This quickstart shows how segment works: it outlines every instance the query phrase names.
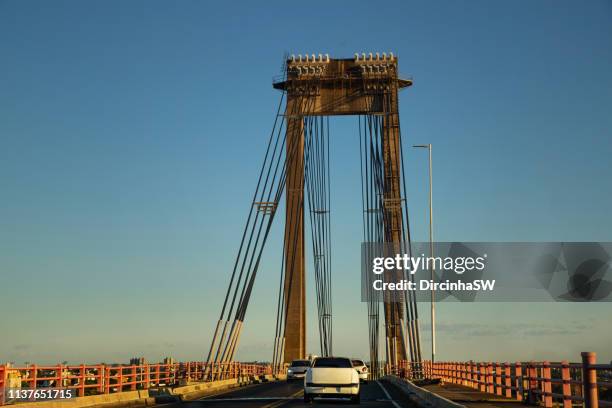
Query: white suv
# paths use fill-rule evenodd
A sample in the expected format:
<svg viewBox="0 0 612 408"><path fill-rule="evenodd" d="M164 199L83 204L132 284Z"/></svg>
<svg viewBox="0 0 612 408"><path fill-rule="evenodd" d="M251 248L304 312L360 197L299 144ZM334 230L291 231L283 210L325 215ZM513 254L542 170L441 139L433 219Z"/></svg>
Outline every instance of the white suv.
<svg viewBox="0 0 612 408"><path fill-rule="evenodd" d="M355 369L358 373L360 381L366 383L367 383L368 377L368 368L362 360L354 359L353 358L352 363L352 364Z"/></svg>
<svg viewBox="0 0 612 408"><path fill-rule="evenodd" d="M314 360L308 369L304 381L304 402L309 403L313 398L320 397L350 398L353 403L360 404L360 381L359 376L350 359L341 357L319 357Z"/></svg>
<svg viewBox="0 0 612 408"><path fill-rule="evenodd" d="M310 360L293 360L287 370L287 381L299 379L303 379L307 370L310 365Z"/></svg>

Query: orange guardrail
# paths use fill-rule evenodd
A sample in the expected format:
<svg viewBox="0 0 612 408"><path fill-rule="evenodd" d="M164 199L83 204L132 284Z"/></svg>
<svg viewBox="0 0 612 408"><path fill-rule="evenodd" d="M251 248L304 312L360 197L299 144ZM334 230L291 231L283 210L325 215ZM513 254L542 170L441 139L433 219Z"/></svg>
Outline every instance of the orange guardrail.
<svg viewBox="0 0 612 408"><path fill-rule="evenodd" d="M6 369L4 365L0 365L0 405L4 405L4 394L6 379Z"/></svg>
<svg viewBox="0 0 612 408"><path fill-rule="evenodd" d="M581 363L571 363L567 361L555 362L517 362L513 363L503 362L435 362L425 361L417 365L408 361L402 361L394 370L396 375L405 378L415 378L414 373L418 371L422 372L422 378L431 379L440 379L445 382L471 387L483 392L549 408L555 404L564 408L571 408L577 403L587 408L612 407L612 364L597 364L595 352L583 352Z"/></svg>
<svg viewBox="0 0 612 408"><path fill-rule="evenodd" d="M190 381L201 382L259 376L272 374L272 368L269 364L232 362L220 363L194 362L182 362L178 363L161 363L134 365L107 364L89 365L31 365L24 367L19 367L0 365L0 406L10 402L5 399L5 389L12 388L33 390L42 389L74 389L77 396L115 393L119 392L160 387L172 387L185 384Z"/></svg>

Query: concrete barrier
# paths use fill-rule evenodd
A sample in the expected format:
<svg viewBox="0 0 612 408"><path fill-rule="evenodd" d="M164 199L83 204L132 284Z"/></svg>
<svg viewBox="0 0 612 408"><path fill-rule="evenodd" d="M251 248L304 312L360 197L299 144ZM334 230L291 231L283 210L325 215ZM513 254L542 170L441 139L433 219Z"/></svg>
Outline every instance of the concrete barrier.
<svg viewBox="0 0 612 408"><path fill-rule="evenodd" d="M408 395L409 398L419 406L437 408L466 408L466 406L443 397L417 386L413 383L411 381L394 376L384 376L382 379L387 381L399 388L403 392Z"/></svg>
<svg viewBox="0 0 612 408"><path fill-rule="evenodd" d="M181 401L190 401L198 399L214 393L238 387L274 381L281 381L286 379L285 375L276 376L268 375L263 376L243 377L238 379L234 379L211 382L203 383L197 383L169 390L171 394L179 397Z"/></svg>
<svg viewBox="0 0 612 408"><path fill-rule="evenodd" d="M168 393L172 395L181 396L188 395L200 391L210 391L220 389L234 387L249 382L243 378L237 378L235 379L230 379L211 382L196 383L190 384L183 386L168 389Z"/></svg>
<svg viewBox="0 0 612 408"><path fill-rule="evenodd" d="M191 401L218 392L244 386L266 382L284 380L286 376L277 376L265 375L267 376L247 377L210 382L200 382L174 388L169 388L132 391L95 395L59 400L17 403L13 406L20 408L79 408L99 406L112 407L150 406L159 403L166 403L176 401Z"/></svg>
<svg viewBox="0 0 612 408"><path fill-rule="evenodd" d="M22 408L79 408L100 405L147 405L147 401L152 402L148 390L139 390L137 391L130 391L118 393L95 395L68 399L32 402L17 403L14 406Z"/></svg>

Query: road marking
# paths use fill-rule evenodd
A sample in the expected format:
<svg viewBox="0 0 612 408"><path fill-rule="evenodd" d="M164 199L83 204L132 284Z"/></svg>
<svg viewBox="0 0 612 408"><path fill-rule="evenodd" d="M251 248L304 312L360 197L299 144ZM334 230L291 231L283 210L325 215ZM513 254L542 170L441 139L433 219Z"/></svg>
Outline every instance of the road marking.
<svg viewBox="0 0 612 408"><path fill-rule="evenodd" d="M303 396L303 389L301 389L294 393L280 401L275 402L264 406L261 408L276 408L281 406L287 403L289 401L287 400L292 400L297 399L298 396Z"/></svg>
<svg viewBox="0 0 612 408"><path fill-rule="evenodd" d="M388 392L384 386L377 380L376 381L376 382L383 391L386 396L390 402L394 405L395 408L401 408L401 407L397 402L393 400Z"/></svg>
<svg viewBox="0 0 612 408"><path fill-rule="evenodd" d="M273 401L282 400L288 401L291 400L297 400L300 399L292 396L286 397L270 396L268 397L240 397L218 398L211 398L199 400L199 401L204 402L219 402L228 401L226 402L235 401L266 401L275 400Z"/></svg>

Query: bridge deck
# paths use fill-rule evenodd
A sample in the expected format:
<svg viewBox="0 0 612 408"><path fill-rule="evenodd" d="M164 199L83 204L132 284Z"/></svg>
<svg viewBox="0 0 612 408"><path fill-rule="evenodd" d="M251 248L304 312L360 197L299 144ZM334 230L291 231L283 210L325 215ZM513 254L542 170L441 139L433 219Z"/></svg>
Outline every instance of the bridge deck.
<svg viewBox="0 0 612 408"><path fill-rule="evenodd" d="M220 393L204 397L194 401L165 404L163 408L220 408L224 407L239 408L289 408L300 407L323 408L340 408L348 405L348 401L330 400L332 401L317 400L313 403L303 403L303 383L299 381L294 382L276 381L222 391ZM366 384L362 384L361 395L361 406L372 408L418 408L410 399L393 385L384 381L370 381Z"/></svg>
<svg viewBox="0 0 612 408"><path fill-rule="evenodd" d="M443 397L468 407L482 408L501 407L511 408L523 406L521 402L501 396L487 393L471 388L456 384L445 383L443 384L433 384L425 385L421 387Z"/></svg>

